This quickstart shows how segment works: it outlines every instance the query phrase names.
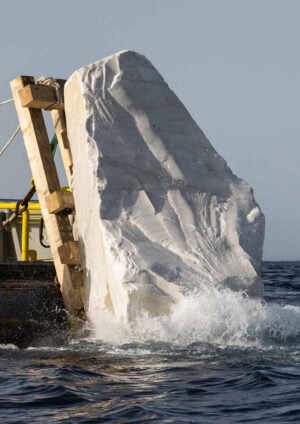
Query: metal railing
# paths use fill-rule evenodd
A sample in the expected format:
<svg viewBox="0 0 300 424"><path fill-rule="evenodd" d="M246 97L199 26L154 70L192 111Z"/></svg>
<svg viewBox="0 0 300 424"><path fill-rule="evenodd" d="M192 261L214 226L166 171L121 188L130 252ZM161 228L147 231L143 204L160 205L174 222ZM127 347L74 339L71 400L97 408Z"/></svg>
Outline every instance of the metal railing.
<svg viewBox="0 0 300 424"><path fill-rule="evenodd" d="M37 255L36 251L29 249L29 234L31 225L39 225L40 220L42 216L39 202L35 201L31 202L28 202L28 208L22 212L21 216L17 219L17 224L21 224L21 261L33 260L37 259ZM19 201L0 200L0 211L9 214L16 210L17 205Z"/></svg>

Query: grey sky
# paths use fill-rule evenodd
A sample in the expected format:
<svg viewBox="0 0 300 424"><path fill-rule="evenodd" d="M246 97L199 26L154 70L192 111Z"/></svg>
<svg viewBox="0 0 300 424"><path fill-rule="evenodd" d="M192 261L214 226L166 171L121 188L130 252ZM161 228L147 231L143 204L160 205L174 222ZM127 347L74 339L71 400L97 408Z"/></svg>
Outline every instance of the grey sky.
<svg viewBox="0 0 300 424"><path fill-rule="evenodd" d="M300 259L300 169L299 164L300 142L299 96L300 78L299 37L300 0L218 0L127 0L43 1L27 0L27 2L2 2L0 21L0 101L10 97L9 81L19 75L50 76L66 78L77 68L123 49L136 50L149 58L183 102L216 149L227 161L233 172L253 185L256 198L266 216L265 259ZM0 198L17 198L25 194L29 187L30 172L22 140L20 136L0 159ZM13 104L0 108L0 148L18 124Z"/></svg>

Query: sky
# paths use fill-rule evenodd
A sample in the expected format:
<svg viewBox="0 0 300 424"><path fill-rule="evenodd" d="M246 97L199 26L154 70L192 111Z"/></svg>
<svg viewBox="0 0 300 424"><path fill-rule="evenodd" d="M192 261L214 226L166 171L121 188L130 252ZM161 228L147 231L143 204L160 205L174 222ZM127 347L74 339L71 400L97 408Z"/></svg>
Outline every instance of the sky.
<svg viewBox="0 0 300 424"><path fill-rule="evenodd" d="M19 75L48 76L67 79L77 68L124 49L135 50L147 56L184 104L217 151L223 156L234 173L253 185L255 197L266 217L266 231L264 253L264 260L300 260L300 115L300 58L299 51L300 29L300 1L292 0L64 0L13 2L5 0L1 4L0 27L0 102L11 97L9 82ZM22 139L19 135L0 158L0 198L22 198L29 188L30 170ZM13 103L0 107L0 150L18 124Z"/></svg>

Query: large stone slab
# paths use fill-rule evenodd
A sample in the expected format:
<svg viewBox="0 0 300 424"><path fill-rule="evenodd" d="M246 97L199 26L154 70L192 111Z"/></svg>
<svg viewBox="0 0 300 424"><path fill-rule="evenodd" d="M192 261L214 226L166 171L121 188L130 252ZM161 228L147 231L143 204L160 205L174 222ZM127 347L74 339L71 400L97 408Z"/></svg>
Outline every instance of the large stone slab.
<svg viewBox="0 0 300 424"><path fill-rule="evenodd" d="M65 87L65 104L68 132L74 163L73 189L78 219L78 229L85 276L87 311L94 320L104 308L109 308L121 319L132 319L143 310L155 315L169 312L172 304L206 284L219 284L256 294L261 291L260 272L264 230L264 217L254 199L251 187L232 173L224 160L214 149L186 109L155 68L143 55L130 51L123 51L80 69L71 76Z"/></svg>

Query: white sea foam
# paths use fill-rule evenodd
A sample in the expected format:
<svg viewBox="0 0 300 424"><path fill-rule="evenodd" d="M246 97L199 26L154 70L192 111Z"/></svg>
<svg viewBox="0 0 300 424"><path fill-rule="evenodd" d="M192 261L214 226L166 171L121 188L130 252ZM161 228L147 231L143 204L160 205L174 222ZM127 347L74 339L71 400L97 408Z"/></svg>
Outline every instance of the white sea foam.
<svg viewBox="0 0 300 424"><path fill-rule="evenodd" d="M174 305L171 314L158 317L150 317L146 312L133 322L125 323L108 312L101 311L98 318L92 321L95 322L92 339L117 346L128 343L165 342L184 347L194 343L207 343L222 346L248 346L258 347L264 344L277 343L281 344L294 339L300 336L300 308L292 305L281 305L274 303L267 303L261 299L248 297L245 293L235 292L226 288L222 289L203 285L201 290L186 297L179 303Z"/></svg>
<svg viewBox="0 0 300 424"><path fill-rule="evenodd" d="M18 347L12 344L0 344L0 350L17 350L18 348Z"/></svg>

